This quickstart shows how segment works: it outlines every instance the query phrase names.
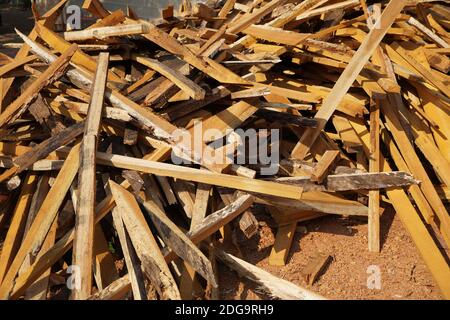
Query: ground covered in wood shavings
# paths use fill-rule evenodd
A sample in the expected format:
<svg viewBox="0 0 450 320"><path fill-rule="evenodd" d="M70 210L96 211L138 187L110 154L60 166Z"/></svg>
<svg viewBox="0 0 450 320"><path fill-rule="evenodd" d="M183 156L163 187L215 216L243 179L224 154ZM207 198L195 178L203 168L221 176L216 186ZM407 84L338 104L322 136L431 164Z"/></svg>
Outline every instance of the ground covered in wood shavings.
<svg viewBox="0 0 450 320"><path fill-rule="evenodd" d="M252 263L281 278L285 279L303 287L307 287L301 272L311 258L318 252L331 255L334 259L322 275L310 289L330 299L442 299L437 286L404 227L398 217L393 212L388 210L384 214L381 221L382 249L380 254L367 252L367 224L363 219L345 218L330 216L299 224L307 229L306 233L297 232L289 256L286 266L282 267L268 265L268 258L273 243L276 230L270 227L270 221L262 222L258 236L248 240L240 239L240 249L245 260ZM269 299L248 281L241 282L234 272L221 265L220 282L222 298L227 299ZM379 266L381 273L381 290L371 290L367 288L367 281L368 277L367 268L372 265ZM257 216L260 221L266 217Z"/></svg>

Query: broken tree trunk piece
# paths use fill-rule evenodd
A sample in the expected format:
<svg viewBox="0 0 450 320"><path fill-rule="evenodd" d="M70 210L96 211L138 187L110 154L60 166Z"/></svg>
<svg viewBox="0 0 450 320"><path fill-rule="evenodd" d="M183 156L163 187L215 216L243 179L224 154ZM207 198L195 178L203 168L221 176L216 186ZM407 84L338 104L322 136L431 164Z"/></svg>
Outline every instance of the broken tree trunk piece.
<svg viewBox="0 0 450 320"><path fill-rule="evenodd" d="M319 124L317 128L313 129L307 129L291 154L293 158L304 159L315 141L324 127L351 86L384 37L390 27L406 4L406 0L391 0L381 16L377 22L378 28L373 28L367 36L350 62L334 86L333 89L324 101L320 109L314 117L319 120Z"/></svg>
<svg viewBox="0 0 450 320"><path fill-rule="evenodd" d="M94 83L91 93L91 99L87 119L85 125L84 135L80 150L80 166L78 190L80 200L76 211L75 234L73 256L73 263L79 267L80 287L72 290L72 298L76 300L82 300L86 299L91 295L92 281L92 272L94 240L94 218L96 187L96 160L97 139L100 124L107 78L109 58L109 53L101 53L99 57Z"/></svg>
<svg viewBox="0 0 450 320"><path fill-rule="evenodd" d="M260 286L270 295L275 298L286 300L325 300L324 297L303 288L297 286L290 282L280 278L276 277L269 273L251 264L218 249L214 249L214 253L222 262L242 276L251 280Z"/></svg>

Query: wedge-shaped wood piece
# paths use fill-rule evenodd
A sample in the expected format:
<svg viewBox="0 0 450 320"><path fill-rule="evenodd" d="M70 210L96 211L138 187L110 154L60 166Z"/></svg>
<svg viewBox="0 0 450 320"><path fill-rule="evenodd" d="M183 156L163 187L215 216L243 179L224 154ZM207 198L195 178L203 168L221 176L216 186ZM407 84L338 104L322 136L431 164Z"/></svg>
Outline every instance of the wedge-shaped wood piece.
<svg viewBox="0 0 450 320"><path fill-rule="evenodd" d="M13 287L15 278L27 254L33 251L38 251L42 244L56 216L60 206L63 201L70 186L78 170L79 164L79 144L71 149L71 151L48 194L34 220L33 224L22 242L21 246L17 253L0 286L0 299L7 299Z"/></svg>
<svg viewBox="0 0 450 320"><path fill-rule="evenodd" d="M300 287L288 281L274 276L266 271L225 252L215 248L214 253L222 262L242 276L249 279L257 284L269 294L274 297L285 300L325 300L326 298L311 291Z"/></svg>
<svg viewBox="0 0 450 320"><path fill-rule="evenodd" d="M97 152L97 163L105 165L125 169L138 171L157 175L170 177L197 182L226 187L251 192L272 195L285 198L296 199L300 199L303 191L301 187L282 185L273 182L215 173L196 169L163 163L129 157L108 154Z"/></svg>
<svg viewBox="0 0 450 320"><path fill-rule="evenodd" d="M0 114L0 127L2 127L10 121L15 119L25 111L28 106L45 86L51 83L63 75L65 70L67 67L72 56L77 51L77 45L69 45L60 57L56 60L29 86L26 89L23 93Z"/></svg>
<svg viewBox="0 0 450 320"><path fill-rule="evenodd" d="M144 271L160 294L163 299L171 299L180 300L180 294L175 281L156 241L144 217L134 196L116 183L110 180L109 184L118 209L121 213L123 221L139 258L143 264Z"/></svg>
<svg viewBox="0 0 450 320"><path fill-rule="evenodd" d="M143 201L143 205L149 214L151 219L164 241L175 253L192 266L194 270L198 272L201 276L210 282L214 287L218 287L215 279L210 261L207 258L194 244L166 215L157 205L149 201Z"/></svg>
<svg viewBox="0 0 450 320"><path fill-rule="evenodd" d="M291 154L293 158L301 159L305 158L311 147L328 121L347 92L367 62L370 58L401 11L406 4L406 0L392 0L385 9L382 14L377 23L378 27L372 29L334 86L333 89L324 101L320 109L314 117L319 120L319 126L314 129L307 129Z"/></svg>
<svg viewBox="0 0 450 320"><path fill-rule="evenodd" d="M131 24L133 25L128 25L110 26L104 27L90 28L85 30L77 31L69 31L64 33L64 39L67 41L83 41L92 39L96 39L101 40L109 37L120 36L135 35L142 34L148 32L148 28L143 24Z"/></svg>
<svg viewBox="0 0 450 320"><path fill-rule="evenodd" d="M320 254L318 254L311 258L307 265L303 268L301 272L305 280L310 286L314 284L324 271L325 269L331 261L332 257L328 255L318 253Z"/></svg>
<svg viewBox="0 0 450 320"><path fill-rule="evenodd" d="M154 70L173 82L177 86L192 98L196 100L200 100L204 99L205 95L205 90L193 81L188 78L178 71L169 67L155 59L152 59L136 55L133 55L133 59L142 64Z"/></svg>
<svg viewBox="0 0 450 320"><path fill-rule="evenodd" d="M75 235L73 255L73 263L80 268L80 287L72 291L72 299L81 300L87 299L91 295L92 281L93 248L94 234L94 218L96 187L96 161L97 137L99 129L104 99L108 69L109 53L101 53L99 59L94 82L91 92L91 99L87 119L85 124L84 135L80 151L81 163L80 168L78 189L80 201L77 210L75 226Z"/></svg>

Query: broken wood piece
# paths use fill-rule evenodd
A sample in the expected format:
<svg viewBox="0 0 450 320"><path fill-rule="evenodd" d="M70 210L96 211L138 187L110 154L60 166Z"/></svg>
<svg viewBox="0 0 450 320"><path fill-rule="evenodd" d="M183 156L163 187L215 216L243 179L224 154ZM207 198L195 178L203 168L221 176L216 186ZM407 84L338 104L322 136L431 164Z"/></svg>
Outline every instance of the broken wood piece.
<svg viewBox="0 0 450 320"><path fill-rule="evenodd" d="M267 272L251 264L220 250L216 249L214 251L219 259L229 267L237 272L241 275L253 281L263 288L269 294L280 299L291 300L324 300L324 297L308 290L297 286L290 282L274 276Z"/></svg>
<svg viewBox="0 0 450 320"><path fill-rule="evenodd" d="M303 268L301 272L306 282L311 286L315 283L324 271L332 260L332 257L326 254L321 254L319 253L310 259L307 265Z"/></svg>

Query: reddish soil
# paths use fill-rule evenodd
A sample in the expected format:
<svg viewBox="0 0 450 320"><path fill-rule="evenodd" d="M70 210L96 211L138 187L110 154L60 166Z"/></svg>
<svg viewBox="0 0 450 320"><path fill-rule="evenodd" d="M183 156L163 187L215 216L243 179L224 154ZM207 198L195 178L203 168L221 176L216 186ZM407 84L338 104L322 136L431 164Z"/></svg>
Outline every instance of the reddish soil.
<svg viewBox="0 0 450 320"><path fill-rule="evenodd" d="M319 279L309 289L331 299L442 299L438 289L431 275L425 265L406 230L399 219L391 210L386 210L381 221L382 250L379 254L367 252L367 224L363 219L345 218L334 216L330 216L299 224L307 228L307 234L296 233L287 263L285 267L271 266L267 263L276 230L269 227L270 223L262 222L258 235L249 240L240 239L240 246L244 260L252 263L281 278L285 279L303 287L308 287L302 276L301 272L311 258L318 252L331 255L333 260ZM221 266L220 279L222 299L264 299L268 298L247 281L242 282L237 278L236 274L226 267ZM367 268L372 265L379 266L381 273L381 290L367 289L367 283L368 275ZM259 221L264 220L265 216L257 215Z"/></svg>

